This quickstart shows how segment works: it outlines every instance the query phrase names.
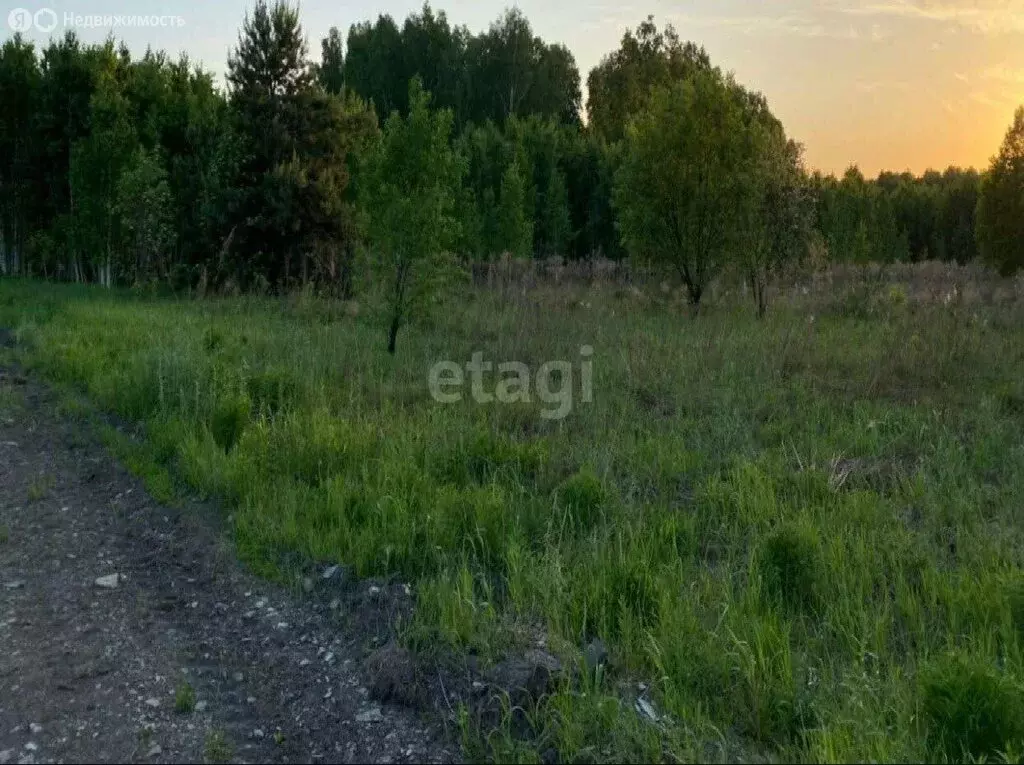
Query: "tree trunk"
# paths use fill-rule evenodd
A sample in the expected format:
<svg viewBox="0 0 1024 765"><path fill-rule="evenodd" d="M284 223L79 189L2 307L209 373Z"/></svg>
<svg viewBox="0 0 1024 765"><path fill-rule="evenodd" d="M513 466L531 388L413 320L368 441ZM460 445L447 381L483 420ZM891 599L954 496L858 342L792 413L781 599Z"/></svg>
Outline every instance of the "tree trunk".
<svg viewBox="0 0 1024 765"><path fill-rule="evenodd" d="M688 288L689 299L691 305L692 315L695 319L699 315L700 309L701 299L703 295L703 289L697 286L689 285Z"/></svg>
<svg viewBox="0 0 1024 765"><path fill-rule="evenodd" d="M397 336L400 326L400 318L397 312L393 316L389 331L388 344L388 353L394 355L396 351L396 344Z"/></svg>
<svg viewBox="0 0 1024 765"><path fill-rule="evenodd" d="M339 283L340 295L343 300L348 300L352 298L353 294L353 278L352 271L354 255L352 245L347 241L342 245Z"/></svg>
<svg viewBox="0 0 1024 765"><path fill-rule="evenodd" d="M8 271L7 258L7 244L6 227L2 225L2 221L0 221L0 275L7 275Z"/></svg>
<svg viewBox="0 0 1024 765"><path fill-rule="evenodd" d="M402 316L405 309L405 301L406 281L408 274L409 265L407 261L401 261L397 268L393 299L391 326L389 332L388 352L393 355L395 352L397 335L401 325Z"/></svg>
<svg viewBox="0 0 1024 765"><path fill-rule="evenodd" d="M763 319L766 314L767 303L766 296L766 281L761 274L755 272L750 275L750 282L753 295L755 300L758 319Z"/></svg>

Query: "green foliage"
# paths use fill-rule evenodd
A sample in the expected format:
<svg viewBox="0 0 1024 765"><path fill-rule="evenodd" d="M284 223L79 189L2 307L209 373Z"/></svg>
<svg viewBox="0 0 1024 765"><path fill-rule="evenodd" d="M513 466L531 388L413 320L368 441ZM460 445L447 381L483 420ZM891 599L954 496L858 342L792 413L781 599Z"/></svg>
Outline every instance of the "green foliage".
<svg viewBox="0 0 1024 765"><path fill-rule="evenodd" d="M867 181L857 168L852 167L839 179L815 174L812 183L816 205L816 226L823 236L830 258L835 261L872 262L907 262L931 259L953 260L961 264L976 258L975 219L981 181L977 171L951 168L940 174L931 170L920 177L883 172L873 181Z"/></svg>
<svg viewBox="0 0 1024 765"><path fill-rule="evenodd" d="M296 6L265 0L247 14L228 65L226 93L217 92L213 76L186 59L151 51L136 59L113 41L86 46L72 32L39 50L16 35L0 49L0 88L5 106L0 135L0 272L108 284L160 283L173 288L279 290L312 284L348 299L359 289L380 289L364 260L359 159L377 134L377 115L409 114L408 83L417 74L437 107L450 110L457 148L469 166L467 186L456 190L460 235L448 248L466 261L487 261L505 252L581 259L625 254L612 198L616 175L627 155L627 124L650 110L652 93L703 77L722 78L703 50L649 19L624 35L621 45L589 74L589 125L579 123L580 75L567 48L540 40L523 14L511 9L480 35L452 23L428 4L399 24L389 16L350 27L346 43L336 27L322 40L320 65L311 65ZM841 179L816 177L813 187L822 248L832 259L902 261L939 258L968 262L976 255L975 218L981 178L975 172L953 169L916 178L888 173L868 182L855 170ZM731 246L730 265L738 265L764 311L765 282L796 254L805 196L789 180L762 187L761 216L744 212L748 246ZM712 187L754 185L762 164L750 163L742 173L718 166ZM770 178L792 179L792 145Z"/></svg>
<svg viewBox="0 0 1024 765"><path fill-rule="evenodd" d="M468 170L462 203L463 233L462 252L479 260L489 260L507 251L522 257L531 254L540 257L574 255L585 257L592 256L601 245L615 240L614 231L602 231L600 220L610 223L609 190L593 186L606 155L577 129L532 115L525 119L510 119L502 129L492 122L468 127L457 139L457 149L466 159ZM577 184L570 190L570 178Z"/></svg>
<svg viewBox="0 0 1024 765"><path fill-rule="evenodd" d="M564 173L557 167L552 167L548 176L541 201L541 208L538 217L538 251L543 256L562 256L566 254L572 235L572 223L570 215L568 192Z"/></svg>
<svg viewBox="0 0 1024 765"><path fill-rule="evenodd" d="M709 285L743 244L743 228L737 225L736 213L751 204L757 190L746 170L754 158L748 125L748 96L738 86L714 73L701 73L652 94L648 110L635 119L626 142L626 155L617 175L614 198L624 243L633 258L658 264L682 281L696 310Z"/></svg>
<svg viewBox="0 0 1024 765"><path fill-rule="evenodd" d="M71 32L45 48L39 61L29 46L6 45L0 78L20 77L20 95L4 93L5 117L20 106L31 106L32 114L22 114L11 156L18 164L16 205L9 206L0 251L0 273L29 273L104 284L125 283L157 275L178 285L192 278L200 257L208 255L219 228L215 207L220 204L215 187L224 176L214 164L215 150L222 130L223 98L214 91L211 77L184 58L172 63L163 53L150 52L133 62L124 48L116 49L113 42L84 47ZM153 274L138 274L138 259L147 257ZM0 171L0 185L16 180Z"/></svg>
<svg viewBox="0 0 1024 765"><path fill-rule="evenodd" d="M597 135L606 141L613 142L626 138L629 120L646 110L653 90L672 89L676 83L688 80L699 74L707 74L713 71L709 58L704 49L691 42L682 43L671 24L667 25L664 31L659 31L651 15L634 30L627 30L624 34L619 49L603 58L588 76L588 109L589 121Z"/></svg>
<svg viewBox="0 0 1024 765"><path fill-rule="evenodd" d="M344 55L341 35L337 27L331 27L327 36L322 40L321 53L321 62L316 69L317 80L323 89L329 93L337 95L343 92L345 83L344 74Z"/></svg>
<svg viewBox="0 0 1024 765"><path fill-rule="evenodd" d="M395 353L397 333L401 327L427 310L451 276L447 253L459 234L455 206L465 166L449 145L452 115L446 110L432 112L429 107L430 99L418 79L413 79L409 91L410 109L408 119L395 112L386 122L383 134L366 159L361 189L364 207L369 217L367 228L377 268L387 291L388 351Z"/></svg>
<svg viewBox="0 0 1024 765"><path fill-rule="evenodd" d="M345 105L341 98L317 89L296 9L279 0L271 6L261 0L244 20L237 47L229 57L227 79L230 86L230 105L237 135L242 139L244 160L237 169L238 196L231 201L235 220L233 242L237 255L236 268L247 283L257 277L275 285L309 277L309 257L322 241L331 246L342 240L350 227L343 194L349 179L345 162L352 138L345 124Z"/></svg>
<svg viewBox="0 0 1024 765"><path fill-rule="evenodd" d="M579 72L571 53L563 45L548 45L534 35L530 23L518 8L510 8L482 34L468 41L466 51L468 80L475 85L469 93L469 116L476 121L490 119L502 121L511 117L535 114L571 122L577 122L581 99Z"/></svg>
<svg viewBox="0 0 1024 765"><path fill-rule="evenodd" d="M934 758L956 761L997 757L1008 752L1020 752L1024 744L1024 691L1018 683L992 666L958 655L949 655L938 658L922 668L920 680L923 713Z"/></svg>
<svg viewBox="0 0 1024 765"><path fill-rule="evenodd" d="M564 45L548 44L534 35L530 23L518 9L509 9L484 32L473 36L466 27L451 26L444 11L436 12L426 2L419 13L409 14L401 28L390 15L380 15L376 21L354 24L349 30L344 68L346 86L373 104L381 116L397 110L404 116L409 112L408 81L418 76L439 108L450 110L459 129L471 123L503 122L510 117L537 114L568 124L578 124L581 101L580 76L573 56Z"/></svg>
<svg viewBox="0 0 1024 765"><path fill-rule="evenodd" d="M977 239L983 258L1005 274L1013 274L1024 267L1024 106L1016 111L1013 124L1007 133L999 154L995 157L982 185L978 209Z"/></svg>
<svg viewBox="0 0 1024 765"><path fill-rule="evenodd" d="M129 104L117 87L115 71L116 64L112 59L98 76L97 88L90 101L90 133L76 142L71 149L70 180L74 205L71 211L71 245L75 254L75 267L80 272L87 267L105 287L113 285L114 263L121 235L121 222L117 208L117 193L121 173L127 164L136 141L136 130L129 117Z"/></svg>
<svg viewBox="0 0 1024 765"><path fill-rule="evenodd" d="M28 243L32 230L38 223L37 217L43 198L37 180L41 168L34 166L40 155L39 137L36 129L42 86L42 74L37 65L34 46L23 39L19 33L6 40L0 50L0 103L4 104L0 118L0 241L0 274L17 273L23 268L19 255Z"/></svg>
<svg viewBox="0 0 1024 765"><path fill-rule="evenodd" d="M134 274L133 282L142 282L149 278L167 280L175 235L173 228L173 204L166 173L153 153L140 148L135 153L118 181L116 213L120 215L124 241L124 252L127 262L122 264L120 272Z"/></svg>
<svg viewBox="0 0 1024 765"><path fill-rule="evenodd" d="M756 114L751 129L754 155L749 168L753 192L748 198L746 207L737 210L744 237L736 255L739 270L751 287L759 318L766 313L768 280L780 273L785 266L801 260L805 257L811 237L813 202L801 158L802 147L787 139L781 125L765 109Z"/></svg>
<svg viewBox="0 0 1024 765"><path fill-rule="evenodd" d="M496 213L497 240L503 250L517 257L527 257L532 250L533 230L532 219L525 212L526 192L522 170L517 161L513 160L506 169L502 177Z"/></svg>

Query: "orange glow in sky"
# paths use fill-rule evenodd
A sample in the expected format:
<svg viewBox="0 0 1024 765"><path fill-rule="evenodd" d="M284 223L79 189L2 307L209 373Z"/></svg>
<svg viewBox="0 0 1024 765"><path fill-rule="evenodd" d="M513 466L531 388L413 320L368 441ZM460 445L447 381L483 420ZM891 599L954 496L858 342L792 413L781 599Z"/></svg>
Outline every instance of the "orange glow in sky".
<svg viewBox="0 0 1024 765"><path fill-rule="evenodd" d="M739 80L764 92L791 136L805 144L808 166L838 173L855 163L869 176L883 170L922 172L951 165L985 167L997 150L1018 106L1024 103L1024 0L811 0L779 1L722 0L716 3L663 4L666 18L672 18L681 35L703 42L717 63L735 72Z"/></svg>

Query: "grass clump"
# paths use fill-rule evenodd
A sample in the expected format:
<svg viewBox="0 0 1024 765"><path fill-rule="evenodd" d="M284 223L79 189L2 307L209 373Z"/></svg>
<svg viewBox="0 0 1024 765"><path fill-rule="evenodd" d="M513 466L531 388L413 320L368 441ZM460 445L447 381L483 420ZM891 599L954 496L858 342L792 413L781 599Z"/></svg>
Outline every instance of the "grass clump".
<svg viewBox="0 0 1024 765"><path fill-rule="evenodd" d="M764 597L768 603L797 611L814 611L819 605L821 579L824 575L820 542L814 530L792 523L785 523L770 533L762 543L757 553L757 567Z"/></svg>
<svg viewBox="0 0 1024 765"><path fill-rule="evenodd" d="M234 750L230 743L228 742L224 732L218 729L208 731L204 744L204 758L207 763L226 763L231 761L234 755Z"/></svg>
<svg viewBox="0 0 1024 765"><path fill-rule="evenodd" d="M579 529L591 528L600 521L600 516L609 498L609 491L601 480L590 467L584 467L559 485L555 493L556 504L568 517L572 525Z"/></svg>
<svg viewBox="0 0 1024 765"><path fill-rule="evenodd" d="M948 655L931 662L922 670L920 678L922 709L932 756L936 758L957 761L970 759L997 758L1008 753L1024 753L1024 690L1019 682L988 664L958 655Z"/></svg>
<svg viewBox="0 0 1024 765"><path fill-rule="evenodd" d="M53 476L48 474L44 474L35 477L31 480L27 492L27 498L29 503L36 503L48 497L55 484L55 480Z"/></svg>
<svg viewBox="0 0 1024 765"><path fill-rule="evenodd" d="M230 452L242 435L252 416L252 403L248 396L237 394L228 396L218 402L212 414L210 424L210 430L217 445L221 447L225 452Z"/></svg>
<svg viewBox="0 0 1024 765"><path fill-rule="evenodd" d="M175 698L174 707L176 712L183 715L190 714L195 710L196 702L195 692L189 683L182 681L177 687L175 691Z"/></svg>

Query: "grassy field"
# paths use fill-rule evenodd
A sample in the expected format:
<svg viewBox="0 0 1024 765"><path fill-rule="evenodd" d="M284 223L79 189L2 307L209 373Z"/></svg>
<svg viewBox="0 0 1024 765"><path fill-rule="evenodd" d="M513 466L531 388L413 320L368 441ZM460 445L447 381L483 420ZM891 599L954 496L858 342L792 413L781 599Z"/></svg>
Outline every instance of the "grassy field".
<svg viewBox="0 0 1024 765"><path fill-rule="evenodd" d="M561 761L779 759L796 761L1018 759L1024 748L1024 288L953 285L944 271L921 288L908 270L903 281L847 275L779 295L767 320L758 323L748 303L721 295L694 321L658 290L599 284L542 285L528 290L469 290L428 324L403 333L394 359L385 353L383 325L368 311L309 298L176 300L0 280L0 325L16 330L19 360L38 374L84 392L99 407L145 425L146 443L129 454L156 494L171 498L174 479L221 501L232 517L238 549L248 565L269 576L288 577L294 560L344 562L362 576L395 576L413 584L418 608L402 639L421 652L476 653L484 663L525 650L539 638L568 665L583 665L584 648L598 637L608 646L608 664L544 698L528 715L534 735L520 738L508 719L493 730L465 724L471 758ZM437 403L427 387L428 369L438 360L522 361L535 371L549 359L579 363L581 346L593 346L593 402L578 400L563 420L542 419L543 403Z"/></svg>

